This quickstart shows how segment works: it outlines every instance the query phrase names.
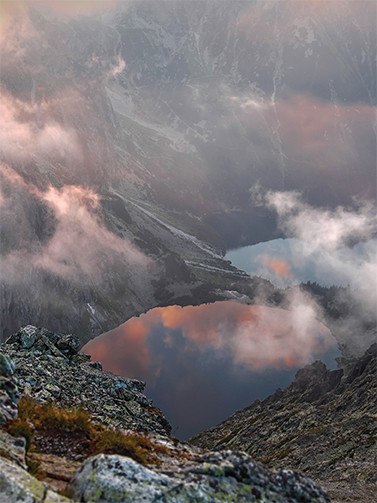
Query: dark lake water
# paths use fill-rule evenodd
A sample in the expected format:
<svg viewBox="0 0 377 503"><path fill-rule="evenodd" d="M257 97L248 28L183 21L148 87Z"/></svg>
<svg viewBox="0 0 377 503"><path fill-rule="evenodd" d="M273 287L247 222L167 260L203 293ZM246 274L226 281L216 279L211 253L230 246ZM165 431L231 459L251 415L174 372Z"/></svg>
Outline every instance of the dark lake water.
<svg viewBox="0 0 377 503"><path fill-rule="evenodd" d="M376 254L376 241L372 240L358 243L353 247L334 250L329 251L320 247L310 247L304 242L296 238L286 239L281 238L228 251L226 257L237 267L251 274L260 276L269 280L278 287L284 287L302 282L315 281L324 286L338 285L343 286L354 283L355 288L359 287L354 272L358 266L372 261L371 259Z"/></svg>
<svg viewBox="0 0 377 503"><path fill-rule="evenodd" d="M103 368L123 376L144 380L147 384L146 393L164 413L173 427L173 434L183 440L220 422L236 410L246 406L256 399L263 399L279 387L284 388L292 381L297 370L304 365L320 358L333 368L335 367L334 357L339 355L334 339L327 328L317 321L309 306L299 304L288 310L258 306L249 306L229 301L197 306L156 308L89 342L82 350L92 355L92 359L102 362Z"/></svg>

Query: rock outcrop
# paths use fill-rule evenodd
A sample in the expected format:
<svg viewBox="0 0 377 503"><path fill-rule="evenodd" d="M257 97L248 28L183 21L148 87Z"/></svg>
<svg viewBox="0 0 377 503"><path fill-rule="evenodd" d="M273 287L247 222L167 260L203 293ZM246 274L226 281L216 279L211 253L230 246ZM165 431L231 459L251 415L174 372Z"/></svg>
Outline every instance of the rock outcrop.
<svg viewBox="0 0 377 503"><path fill-rule="evenodd" d="M279 390L263 401L256 401L248 407L238 411L222 423L194 437L191 441L194 445L210 449L242 448L255 459L275 468L283 467L297 470L325 485L338 501L353 501L357 497L363 501L374 502L377 488L377 344L373 344L362 357L348 360L343 358L339 360L340 369L328 370L324 364L318 361L298 371L294 382L283 391Z"/></svg>
<svg viewBox="0 0 377 503"><path fill-rule="evenodd" d="M195 501L205 503L221 501L238 502L253 502L298 503L311 502L326 503L330 501L324 490L305 477L286 469L273 472L241 451L208 452L168 437L169 427L163 416L142 393L145 384L138 381L121 378L100 369L100 364L90 362L89 357L76 351L75 337L58 335L32 326L28 326L9 338L6 344L0 345L0 370L3 374L2 390L5 398L0 403L0 413L6 422L0 429L0 501L34 503L79 501L84 502L152 502L156 501L176 503ZM25 460L26 442L22 436L16 437L6 431L7 425L25 421L25 417L16 419L18 396L28 396L41 403L74 406L81 405L91 414L95 424L111 433L115 429L117 439L133 428L139 432L133 440L153 450L146 459L111 453L88 456L81 465L68 448L65 456L61 449L46 454L35 447L44 445L40 438L36 439ZM38 479L26 470L26 464L29 470L35 469ZM53 439L49 430L44 440ZM27 427L35 427L27 417ZM57 493L58 489L64 489L64 495ZM13 386L3 386L8 380ZM129 407L130 402L134 404L135 410ZM49 446L49 451L53 450L54 444Z"/></svg>
<svg viewBox="0 0 377 503"><path fill-rule="evenodd" d="M4 424L8 420L16 418L17 414L18 390L15 379L13 375L15 371L15 366L11 359L7 355L0 354L0 424Z"/></svg>
<svg viewBox="0 0 377 503"><path fill-rule="evenodd" d="M91 362L89 355L77 352L80 346L78 339L72 335L60 335L28 325L12 336L2 346L2 352L14 361L14 375L17 379L19 391L40 401L56 401L60 404L71 407L79 405L84 408L98 421L116 427L141 431L149 431L165 435L170 433L171 427L163 415L143 393L145 383L139 380L123 378L102 370L100 362Z"/></svg>
<svg viewBox="0 0 377 503"><path fill-rule="evenodd" d="M328 501L324 492L309 480L293 472L283 470L273 473L251 459L248 455L238 452L225 451L218 453L203 454L174 468L164 465L153 470L139 465L131 459L119 456L107 456L101 455L87 460L77 472L72 481L72 496L83 502L113 503L121 501L125 503L162 501L179 503L192 502L209 503L219 501L239 503L258 502L273 502L277 503L294 502L323 502Z"/></svg>

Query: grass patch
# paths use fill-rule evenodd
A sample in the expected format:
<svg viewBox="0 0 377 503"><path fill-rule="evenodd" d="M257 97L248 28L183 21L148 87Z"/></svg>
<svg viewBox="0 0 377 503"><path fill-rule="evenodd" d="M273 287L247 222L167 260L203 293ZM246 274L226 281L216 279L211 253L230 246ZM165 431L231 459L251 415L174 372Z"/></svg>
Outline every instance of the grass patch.
<svg viewBox="0 0 377 503"><path fill-rule="evenodd" d="M158 454L174 455L169 448L154 443L144 435L122 433L121 431L108 429L103 426L92 421L89 414L83 408L74 408L58 407L50 402L39 404L29 397L20 399L19 403L18 418L7 422L4 428L13 436L23 436L26 440L26 450L30 451L47 453L69 457L79 447L82 459L101 453L125 455L144 465L159 463ZM39 468L32 459L26 459L31 474L38 475Z"/></svg>
<svg viewBox="0 0 377 503"><path fill-rule="evenodd" d="M24 420L30 420L34 425L36 429L46 429L50 428L61 429L67 429L72 432L92 433L94 425L91 420L89 415L83 408L70 408L58 407L50 402L42 404L38 404L28 397L19 400L18 409L19 419Z"/></svg>
<svg viewBox="0 0 377 503"><path fill-rule="evenodd" d="M171 455L171 450L164 446L161 446L153 443L145 436L129 434L123 434L117 431L111 430L103 430L98 435L94 443L94 454L102 453L111 454L118 454L128 456L142 464L158 464L158 460L156 453Z"/></svg>

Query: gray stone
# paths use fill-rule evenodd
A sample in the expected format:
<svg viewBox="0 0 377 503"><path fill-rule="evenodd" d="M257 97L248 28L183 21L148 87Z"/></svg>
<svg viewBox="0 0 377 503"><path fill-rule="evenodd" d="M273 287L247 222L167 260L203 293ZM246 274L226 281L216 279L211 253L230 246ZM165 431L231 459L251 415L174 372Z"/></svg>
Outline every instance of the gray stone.
<svg viewBox="0 0 377 503"><path fill-rule="evenodd" d="M5 391L13 402L17 404L19 396L17 384L15 379L11 377L8 377L0 376L0 390L1 390Z"/></svg>
<svg viewBox="0 0 377 503"><path fill-rule="evenodd" d="M26 443L25 438L21 437L15 437L4 431L0 429L0 456L8 459L16 463L23 468L26 469L25 454Z"/></svg>
<svg viewBox="0 0 377 503"><path fill-rule="evenodd" d="M57 342L56 345L59 349L63 351L67 351L67 353L72 355L77 353L79 350L81 346L80 340L75 336L71 334L67 334L62 336L61 337Z"/></svg>
<svg viewBox="0 0 377 503"><path fill-rule="evenodd" d="M32 347L36 341L38 332L37 328L31 325L27 325L27 326L20 330L19 335L20 333L20 341L22 348L27 348L27 349Z"/></svg>
<svg viewBox="0 0 377 503"><path fill-rule="evenodd" d="M8 503L38 503L43 501L45 490L43 484L33 477L20 467L10 461L0 457L0 501Z"/></svg>
<svg viewBox="0 0 377 503"><path fill-rule="evenodd" d="M16 380L12 376L8 377L0 376L0 424L4 424L9 420L17 418L18 412L17 408L18 396L18 390Z"/></svg>
<svg viewBox="0 0 377 503"><path fill-rule="evenodd" d="M121 502L125 503L152 502L178 503L195 502L208 503L224 501L238 503L261 502L288 503L302 503L306 502L329 503L329 499L324 491L309 480L293 472L284 470L274 473L257 463L244 453L225 451L201 456L194 461L183 462L179 465L148 468L139 464L127 457L114 455L100 455L88 459L75 474L70 487L73 498L83 502L100 503L110 503Z"/></svg>
<svg viewBox="0 0 377 503"><path fill-rule="evenodd" d="M6 503L65 503L72 501L49 490L39 481L23 469L10 461L0 457L0 501Z"/></svg>
<svg viewBox="0 0 377 503"><path fill-rule="evenodd" d="M98 370L102 370L102 366L101 362L97 361L93 362L90 362L89 365L90 367Z"/></svg>
<svg viewBox="0 0 377 503"><path fill-rule="evenodd" d="M165 490L172 487L170 479L165 475L157 474L151 470L140 465L130 458L113 455L107 456L101 454L93 458L88 459L79 469L76 473L70 487L73 499L77 499L84 502L105 502L109 503L122 501L123 503L134 502L146 502L153 501L162 496Z"/></svg>
<svg viewBox="0 0 377 503"><path fill-rule="evenodd" d="M15 371L15 366L11 359L6 355L2 353L0 353L0 375L4 376L13 375Z"/></svg>

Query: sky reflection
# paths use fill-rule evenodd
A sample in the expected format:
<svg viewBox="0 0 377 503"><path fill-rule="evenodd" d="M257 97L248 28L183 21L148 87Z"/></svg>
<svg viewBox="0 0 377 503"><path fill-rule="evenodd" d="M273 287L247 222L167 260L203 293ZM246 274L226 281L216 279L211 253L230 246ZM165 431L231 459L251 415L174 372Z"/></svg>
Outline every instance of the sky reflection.
<svg viewBox="0 0 377 503"><path fill-rule="evenodd" d="M92 355L92 359L101 361L105 369L127 377L138 378L147 381L147 394L164 412L173 426L173 432L178 438L185 439L219 422L236 410L275 391L277 387L284 387L290 383L297 369L309 362L327 355L335 356L334 340L327 328L317 321L310 305L301 305L289 311L261 306L248 306L232 302L217 302L217 303L198 306L156 308L89 342L82 350Z"/></svg>

